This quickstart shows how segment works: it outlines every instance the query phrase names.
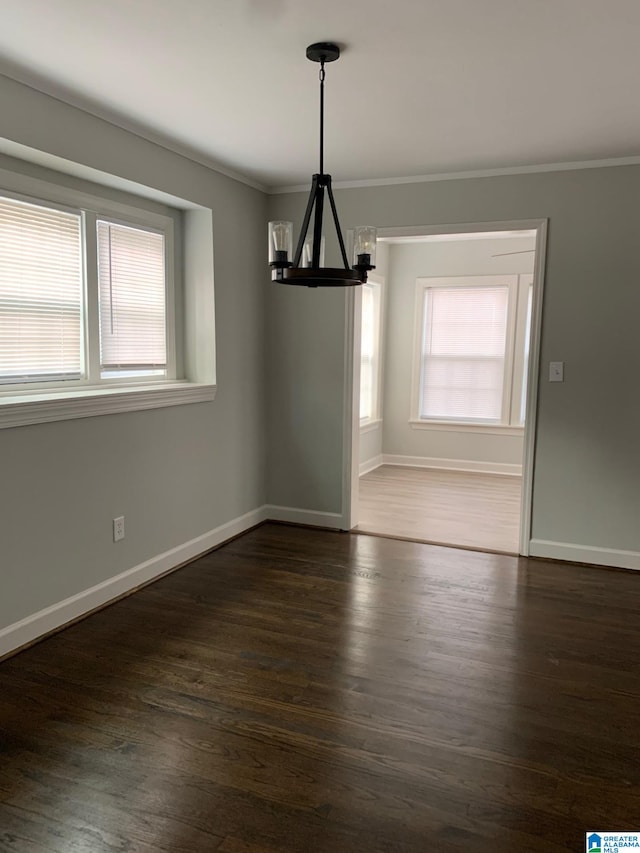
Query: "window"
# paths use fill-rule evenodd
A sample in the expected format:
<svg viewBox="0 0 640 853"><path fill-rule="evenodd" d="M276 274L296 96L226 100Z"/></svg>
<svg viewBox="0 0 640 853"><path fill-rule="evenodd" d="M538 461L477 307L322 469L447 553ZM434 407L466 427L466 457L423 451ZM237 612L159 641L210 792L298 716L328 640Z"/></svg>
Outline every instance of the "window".
<svg viewBox="0 0 640 853"><path fill-rule="evenodd" d="M103 173L104 185L93 183L94 171L75 164L77 175L17 162L11 169L0 167L0 428L214 400L216 391L215 314L212 210L182 199L177 206L168 206L159 190L129 183L139 195L116 188L121 180Z"/></svg>
<svg viewBox="0 0 640 853"><path fill-rule="evenodd" d="M162 229L117 221L84 209L63 208L49 203L4 195L0 199L0 388L15 390L37 387L69 388L143 378L145 382L175 377L175 366L170 362L168 326L168 254L169 224Z"/></svg>
<svg viewBox="0 0 640 853"><path fill-rule="evenodd" d="M100 378L110 378L167 375L167 359L165 238L164 234L104 221L97 222L100 335Z"/></svg>
<svg viewBox="0 0 640 853"><path fill-rule="evenodd" d="M414 409L412 420L420 422L447 422L504 426L520 426L524 420L525 377L528 357L528 326L530 315L531 276L476 276L440 279L418 279L417 306L420 323L417 338L417 386L414 390Z"/></svg>
<svg viewBox="0 0 640 853"><path fill-rule="evenodd" d="M379 416L380 400L380 356L381 296L382 282L370 280L361 287L362 297L361 346L360 383L360 420L362 424L377 420Z"/></svg>
<svg viewBox="0 0 640 853"><path fill-rule="evenodd" d="M83 291L82 224L80 213L29 204L9 198L0 198L0 385L45 381L58 382L79 380L82 375L82 313Z"/></svg>

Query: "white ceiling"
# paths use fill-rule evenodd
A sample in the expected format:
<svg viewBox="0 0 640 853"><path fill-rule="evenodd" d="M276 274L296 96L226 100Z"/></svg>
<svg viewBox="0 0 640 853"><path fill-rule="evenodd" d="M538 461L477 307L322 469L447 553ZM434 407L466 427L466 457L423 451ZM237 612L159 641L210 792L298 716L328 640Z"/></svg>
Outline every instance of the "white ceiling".
<svg viewBox="0 0 640 853"><path fill-rule="evenodd" d="M318 66L305 60L305 47L313 41L334 40L346 48L339 62L327 66L327 124L326 167L336 181L391 178L640 155L640 111L637 97L640 35L640 0L339 0L108 0L1 0L0 71L199 158L210 159L269 187L306 183L317 169Z"/></svg>

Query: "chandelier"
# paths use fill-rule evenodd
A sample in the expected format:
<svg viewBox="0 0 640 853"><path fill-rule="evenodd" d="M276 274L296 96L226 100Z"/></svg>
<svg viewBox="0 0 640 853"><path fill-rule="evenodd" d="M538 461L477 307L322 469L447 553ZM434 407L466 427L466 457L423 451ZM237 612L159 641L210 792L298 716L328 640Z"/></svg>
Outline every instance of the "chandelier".
<svg viewBox="0 0 640 853"><path fill-rule="evenodd" d="M320 144L319 173L313 175L310 193L295 253L292 257L293 233L293 223L286 221L273 221L269 223L269 262L272 272L272 280L285 284L313 287L324 286L350 286L366 283L368 271L375 268L376 228L369 226L356 227L354 233L352 266L349 265L331 185L331 175L324 173L324 97L325 63L336 61L340 55L340 48L334 43L314 43L307 48L306 55L309 60L320 63ZM330 206L344 267L332 268L324 267L324 238L322 233L325 192ZM313 214L313 227L311 233L309 228Z"/></svg>

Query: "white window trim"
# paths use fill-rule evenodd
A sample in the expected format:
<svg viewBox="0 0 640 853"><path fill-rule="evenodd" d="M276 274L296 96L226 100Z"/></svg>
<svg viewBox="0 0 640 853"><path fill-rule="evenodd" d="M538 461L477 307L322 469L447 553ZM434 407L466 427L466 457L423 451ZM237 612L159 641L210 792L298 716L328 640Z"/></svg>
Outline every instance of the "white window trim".
<svg viewBox="0 0 640 853"><path fill-rule="evenodd" d="M361 434L365 434L373 431L379 428L382 423L382 419L378 418L374 419L360 419L360 430Z"/></svg>
<svg viewBox="0 0 640 853"><path fill-rule="evenodd" d="M173 381L156 383L150 386L89 388L74 391L31 394L21 397L4 397L0 402L0 429L55 421L158 408L209 401L215 398L216 386L212 385Z"/></svg>
<svg viewBox="0 0 640 853"><path fill-rule="evenodd" d="M411 405L409 423L412 429L455 431L470 433L505 435L524 435L524 425L509 422L514 410L514 355L518 306L519 283L521 279L531 280L532 276L506 275L492 275L457 276L437 277L421 277L416 280L414 322L414 334L411 385ZM507 323L507 333L504 382L503 389L509 389L509 393L503 393L503 404L500 422L464 421L420 418L420 392L422 339L424 319L424 299L425 291L430 288L462 286L467 287L483 278L509 288L509 305Z"/></svg>
<svg viewBox="0 0 640 853"><path fill-rule="evenodd" d="M523 435L524 431L524 426L505 424L438 420L415 419L411 418L409 421L411 428L417 430L426 430L471 433L472 432L485 434L506 435Z"/></svg>
<svg viewBox="0 0 640 853"><path fill-rule="evenodd" d="M376 296L374 302L376 314L375 318L376 332L376 373L373 396L372 416L360 419L360 430L362 434L375 430L381 423L383 376L383 324L385 297L385 282L384 277L369 272L367 284L373 285Z"/></svg>
<svg viewBox="0 0 640 853"><path fill-rule="evenodd" d="M104 217L127 224L157 229L166 236L167 294L167 352L168 376L155 379L145 377L90 384L86 379L55 386L45 383L6 387L0 393L0 429L54 421L141 410L215 400L216 383L190 381L178 377L175 326L176 293L174 284L175 268L174 218L148 209L148 202L142 199L140 207L101 196L97 185L95 194L0 168L0 193L18 199L85 211L85 226L95 223L96 218Z"/></svg>

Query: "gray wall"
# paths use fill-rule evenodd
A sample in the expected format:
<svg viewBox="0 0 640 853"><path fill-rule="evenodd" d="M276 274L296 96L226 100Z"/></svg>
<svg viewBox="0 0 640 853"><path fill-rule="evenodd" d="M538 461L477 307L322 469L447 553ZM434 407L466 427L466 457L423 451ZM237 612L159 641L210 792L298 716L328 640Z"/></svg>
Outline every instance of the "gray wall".
<svg viewBox="0 0 640 853"><path fill-rule="evenodd" d="M266 473L264 337L265 243L266 200L263 194L92 116L0 76L3 136L11 140L147 186L213 209L218 392L214 402L0 430L2 485L0 492L0 628L96 584L266 503ZM126 516L126 539L115 546L111 540L111 519L120 513Z"/></svg>
<svg viewBox="0 0 640 853"><path fill-rule="evenodd" d="M1 489L0 494L0 627L111 577L266 503L329 512L341 512L346 298L343 291L297 289L266 283L264 256L266 214L300 222L307 194L276 195L267 202L261 193L70 106L0 76L4 137L14 141L213 209L217 332L217 398L208 403L0 430ZM533 534L536 538L640 551L638 511L640 405L634 389L638 362L636 328L640 305L640 257L638 253L640 167L613 168L336 191L342 225L406 226L550 217L542 360L565 360L566 382L549 385L542 367L534 485ZM116 546L111 542L111 519L118 513L127 517L127 538Z"/></svg>
<svg viewBox="0 0 640 853"><path fill-rule="evenodd" d="M341 512L342 490L342 455L343 393L345 384L344 355L345 325L345 292L337 288L305 289L270 282L267 289L268 384L268 500L270 504L324 512Z"/></svg>
<svg viewBox="0 0 640 853"><path fill-rule="evenodd" d="M636 439L640 431L640 401L635 389L638 364L637 323L640 312L640 254L637 249L640 226L640 166L620 167L338 190L336 200L344 229L361 223L382 226L430 225L549 217L550 222L542 343L542 361L533 498L533 538L634 551L640 550L639 500L640 462ZM340 293L299 290L271 285L268 292L270 498L274 502L336 512L341 512L343 378L345 299ZM276 195L269 200L269 217L293 220L298 228L306 198L304 193ZM551 360L566 361L564 384L548 384L546 364Z"/></svg>
<svg viewBox="0 0 640 853"><path fill-rule="evenodd" d="M497 253L517 251L535 247L535 238L518 238L394 244L390 246L386 327L383 452L387 454L515 465L522 464L523 440L521 435L498 435L467 431L413 429L410 422L412 368L414 357L414 337L416 278L423 277L533 273L534 253L492 257Z"/></svg>

